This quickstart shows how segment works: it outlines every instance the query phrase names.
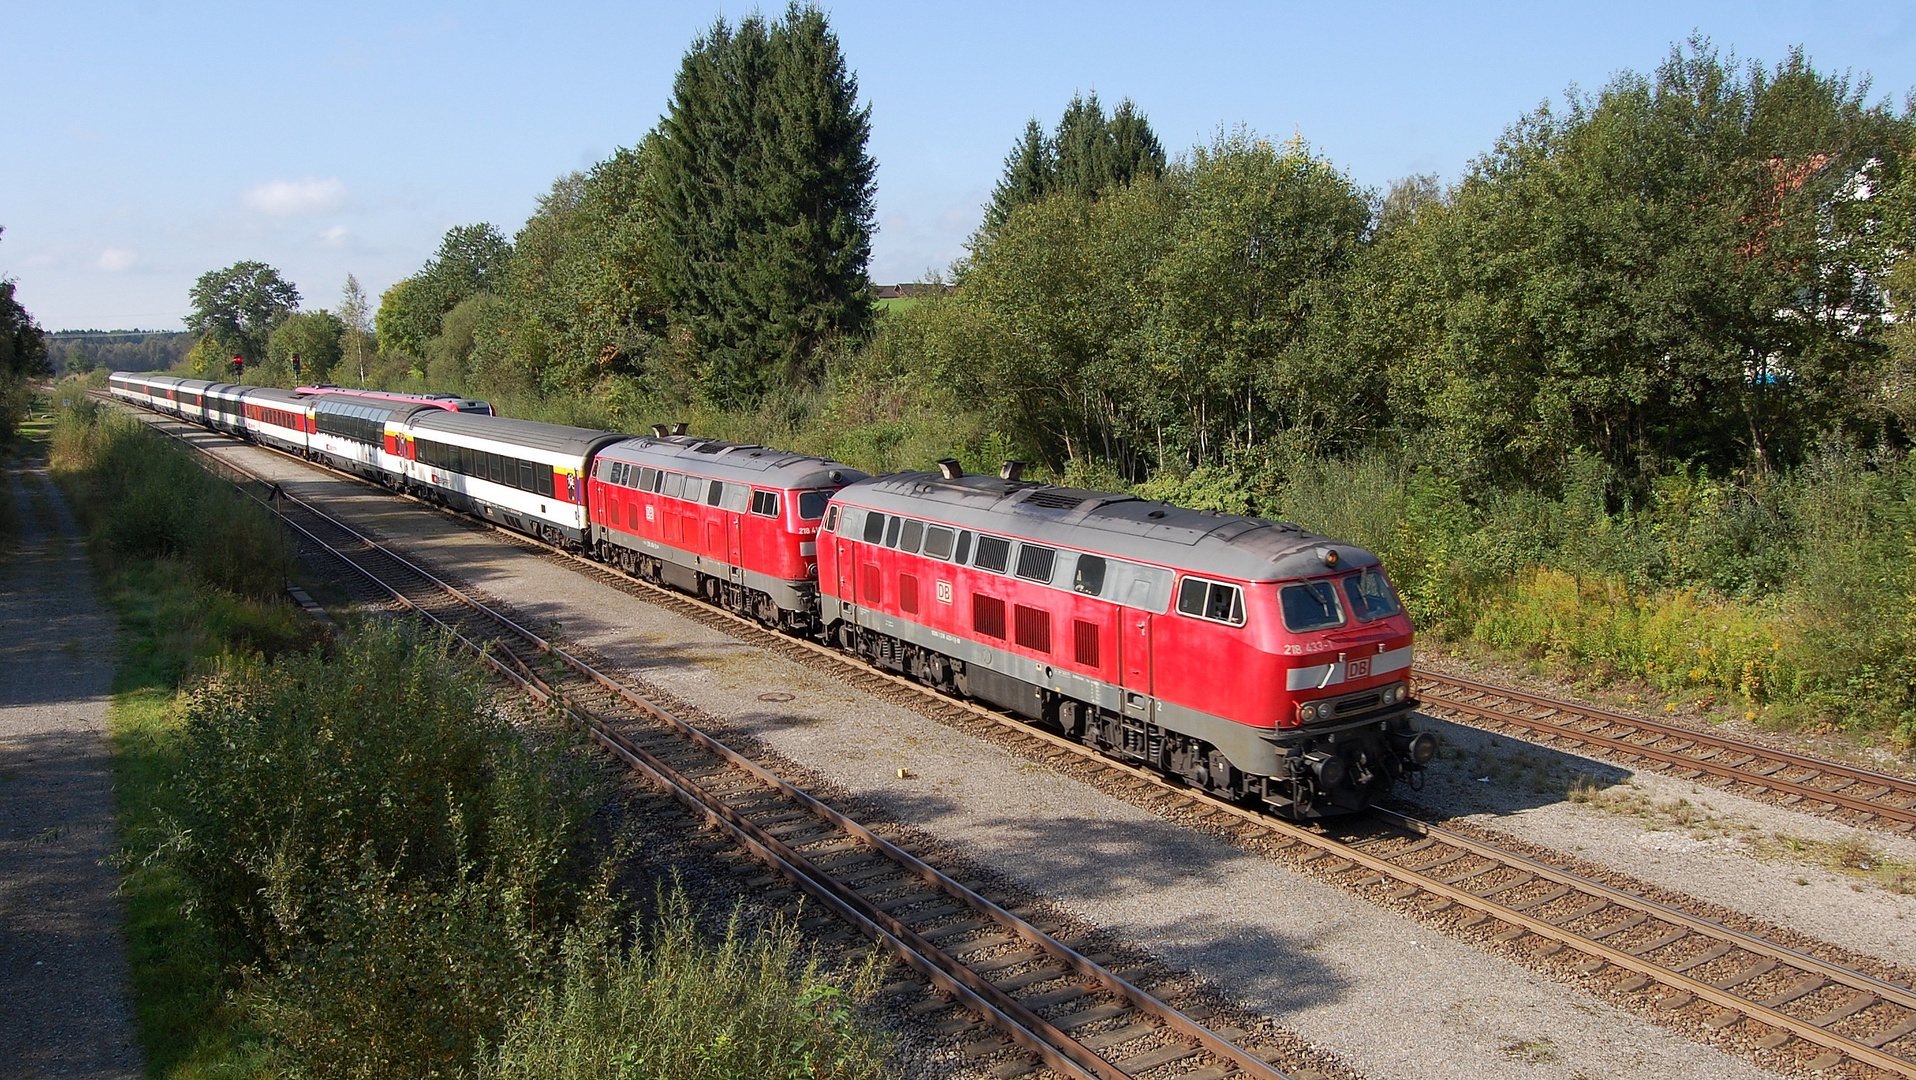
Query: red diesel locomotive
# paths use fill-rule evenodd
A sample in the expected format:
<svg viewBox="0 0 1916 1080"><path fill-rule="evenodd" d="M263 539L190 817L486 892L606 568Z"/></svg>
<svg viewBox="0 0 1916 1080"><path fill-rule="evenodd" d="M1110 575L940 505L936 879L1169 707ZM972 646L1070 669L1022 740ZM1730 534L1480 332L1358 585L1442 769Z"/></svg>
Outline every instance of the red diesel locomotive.
<svg viewBox="0 0 1916 1080"><path fill-rule="evenodd" d="M601 449L588 482L594 554L646 580L670 585L771 625L799 633L815 627L817 608L817 531L835 491L868 475L841 463L801 454L665 432L662 424L653 436L626 440Z"/></svg>
<svg viewBox="0 0 1916 1080"><path fill-rule="evenodd" d="M1181 776L1196 786L1233 798L1255 797L1275 811L1300 818L1360 809L1432 760L1437 744L1410 728L1412 626L1374 555L1290 525L1018 480L1012 467L1001 477L966 476L948 461L939 473L906 472L865 480L840 491L824 523L819 566L821 622L836 644L941 689L986 700L1121 757Z"/></svg>

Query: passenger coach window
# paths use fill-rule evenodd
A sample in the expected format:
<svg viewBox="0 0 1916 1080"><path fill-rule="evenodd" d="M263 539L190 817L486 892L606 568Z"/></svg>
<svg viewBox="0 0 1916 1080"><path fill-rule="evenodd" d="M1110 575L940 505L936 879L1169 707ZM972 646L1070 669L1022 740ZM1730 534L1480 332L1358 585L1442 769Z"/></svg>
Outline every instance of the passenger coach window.
<svg viewBox="0 0 1916 1080"><path fill-rule="evenodd" d="M1056 549L1025 544L1020 547L1017 571L1017 576L1032 581L1049 584L1055 565Z"/></svg>
<svg viewBox="0 0 1916 1080"><path fill-rule="evenodd" d="M986 535L980 535L977 540L976 566L996 573L1005 573L1009 560L1010 542L1002 538Z"/></svg>
<svg viewBox="0 0 1916 1080"><path fill-rule="evenodd" d="M1284 623L1291 632L1301 632L1339 626L1345 621L1334 586L1329 581L1315 581L1288 585L1279 590Z"/></svg>
<svg viewBox="0 0 1916 1080"><path fill-rule="evenodd" d="M947 561L951 557L955 535L952 529L933 525L926 527L922 553L930 557Z"/></svg>
<svg viewBox="0 0 1916 1080"><path fill-rule="evenodd" d="M1079 554L1074 575L1073 587L1076 592L1093 597L1100 596L1103 588L1106 566L1105 558L1093 555Z"/></svg>
<svg viewBox="0 0 1916 1080"><path fill-rule="evenodd" d="M1401 603L1381 571L1374 567L1344 579L1345 590L1353 612L1360 621L1367 621L1396 615L1402 611Z"/></svg>
<svg viewBox="0 0 1916 1080"><path fill-rule="evenodd" d="M551 466L540 463L532 463L534 474L534 489L538 495L550 498L555 495L555 475Z"/></svg>
<svg viewBox="0 0 1916 1080"><path fill-rule="evenodd" d="M925 524L917 520L909 520L903 527L899 545L900 550L907 553L917 553L924 537Z"/></svg>
<svg viewBox="0 0 1916 1080"><path fill-rule="evenodd" d="M1241 590L1237 586L1187 577L1179 588L1178 609L1183 614L1239 626L1245 621Z"/></svg>
<svg viewBox="0 0 1916 1080"><path fill-rule="evenodd" d="M886 515L873 511L867 511L862 537L864 543L875 544L882 542L886 521Z"/></svg>
<svg viewBox="0 0 1916 1080"><path fill-rule="evenodd" d="M801 520L817 520L825 515L830 493L822 491L804 491L799 494L798 510Z"/></svg>

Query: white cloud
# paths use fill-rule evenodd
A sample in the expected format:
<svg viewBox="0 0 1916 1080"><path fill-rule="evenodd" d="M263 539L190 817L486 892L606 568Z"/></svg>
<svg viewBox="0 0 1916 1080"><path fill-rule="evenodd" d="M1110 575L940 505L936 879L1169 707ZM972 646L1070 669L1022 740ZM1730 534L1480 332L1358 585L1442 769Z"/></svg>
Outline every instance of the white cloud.
<svg viewBox="0 0 1916 1080"><path fill-rule="evenodd" d="M335 209L344 202L347 192L343 183L336 178L323 179L307 177L296 180L274 180L250 188L242 193L242 201L251 208L276 216L294 216L321 213Z"/></svg>
<svg viewBox="0 0 1916 1080"><path fill-rule="evenodd" d="M137 256L135 252L129 250L114 248L108 248L101 253L96 262L98 267L109 272L116 273L123 272L131 267L136 260Z"/></svg>
<svg viewBox="0 0 1916 1080"><path fill-rule="evenodd" d="M321 232L318 237L322 246L332 248L344 247L349 232L344 225L335 225Z"/></svg>

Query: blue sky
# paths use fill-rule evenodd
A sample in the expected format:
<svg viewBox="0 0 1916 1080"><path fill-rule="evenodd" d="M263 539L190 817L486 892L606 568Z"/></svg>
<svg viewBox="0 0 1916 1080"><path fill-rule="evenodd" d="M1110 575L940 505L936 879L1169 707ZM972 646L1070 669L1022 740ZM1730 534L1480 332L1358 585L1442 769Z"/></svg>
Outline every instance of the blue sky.
<svg viewBox="0 0 1916 1080"><path fill-rule="evenodd" d="M634 142L657 121L683 50L714 18L752 11L748 4L125 4L0 0L0 98L7 118L0 164L0 272L18 279L20 298L47 328L177 328L198 274L246 257L271 263L299 285L309 307L333 306L348 271L375 294L421 265L448 226L486 219L513 233L554 179ZM1916 82L1916 4L1863 2L1470 5L905 3L826 3L873 114L872 151L880 166L873 278L912 281L958 256L1013 140L1030 115L1052 123L1075 91L1136 99L1174 154L1233 124L1283 138L1298 132L1361 184L1376 187L1415 171L1455 178L1518 115L1574 85L1595 90L1621 69L1651 70L1676 42L1698 31L1742 57L1774 62L1801 43L1819 68L1871 75L1876 94L1901 102Z"/></svg>

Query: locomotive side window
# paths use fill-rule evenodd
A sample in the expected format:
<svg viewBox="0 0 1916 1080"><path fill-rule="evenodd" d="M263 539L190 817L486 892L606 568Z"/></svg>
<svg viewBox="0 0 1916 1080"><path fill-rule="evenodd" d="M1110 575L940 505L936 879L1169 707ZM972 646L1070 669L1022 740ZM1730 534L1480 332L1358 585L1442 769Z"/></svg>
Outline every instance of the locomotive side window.
<svg viewBox="0 0 1916 1080"><path fill-rule="evenodd" d="M750 504L752 489L747 485L735 483L725 483L723 487L719 504L725 509L734 512L743 512L747 510Z"/></svg>
<svg viewBox="0 0 1916 1080"><path fill-rule="evenodd" d="M1329 581L1314 581L1287 585L1279 591L1284 624L1291 632L1301 632L1339 626L1345 621L1335 587Z"/></svg>
<svg viewBox="0 0 1916 1080"><path fill-rule="evenodd" d="M830 493L825 491L804 491L799 494L798 510L800 519L809 521L817 520L825 515Z"/></svg>
<svg viewBox="0 0 1916 1080"><path fill-rule="evenodd" d="M659 480L659 470L652 467L640 467L640 480L638 486L641 491L652 492L657 491Z"/></svg>
<svg viewBox="0 0 1916 1080"><path fill-rule="evenodd" d="M779 515L779 496L777 492L754 490L751 497L751 512L762 516L775 517Z"/></svg>
<svg viewBox="0 0 1916 1080"><path fill-rule="evenodd" d="M953 562L962 565L966 563L969 557L973 534L969 530L960 532L953 556Z"/></svg>
<svg viewBox="0 0 1916 1080"><path fill-rule="evenodd" d="M1106 568L1105 558L1088 554L1080 554L1077 560L1073 583L1074 591L1086 595L1096 597L1102 594ZM1096 666L1094 658L1090 666ZM1095 657L1095 644L1093 651Z"/></svg>
<svg viewBox="0 0 1916 1080"><path fill-rule="evenodd" d="M1182 614L1240 626L1244 621L1244 611L1241 591L1237 586L1187 577L1181 583L1178 600L1178 609Z"/></svg>
<svg viewBox="0 0 1916 1080"><path fill-rule="evenodd" d="M881 513L869 510L866 515L862 537L864 543L875 544L882 542L887 517Z"/></svg>
<svg viewBox="0 0 1916 1080"><path fill-rule="evenodd" d="M826 532L835 532L836 530L839 518L839 507L832 506L823 526ZM803 512L802 499L801 500L801 517Z"/></svg>
<svg viewBox="0 0 1916 1080"><path fill-rule="evenodd" d="M1023 544L1020 548L1017 569L1017 577L1045 584L1050 583L1055 565L1056 549L1028 544Z"/></svg>
<svg viewBox="0 0 1916 1080"><path fill-rule="evenodd" d="M917 520L908 520L903 528L900 539L899 550L908 553L917 553L922 542L925 531L925 523Z"/></svg>
<svg viewBox="0 0 1916 1080"><path fill-rule="evenodd" d="M889 522L884 541L887 547L897 548L900 536L903 519L894 515Z"/></svg>
<svg viewBox="0 0 1916 1080"><path fill-rule="evenodd" d="M1361 622L1396 615L1402 611L1401 603L1381 571L1374 567L1344 579L1344 586L1352 611Z"/></svg>
<svg viewBox="0 0 1916 1080"><path fill-rule="evenodd" d="M623 477L627 464L622 462L612 462L607 480L608 484L615 486L623 486L624 482Z"/></svg>
<svg viewBox="0 0 1916 1080"><path fill-rule="evenodd" d="M712 480L709 485L705 501L707 505L715 506L719 505L723 494L724 485L722 481Z"/></svg>
<svg viewBox="0 0 1916 1080"><path fill-rule="evenodd" d="M682 474L674 472L664 473L663 494L669 497L678 498L682 497L682 486L685 478Z"/></svg>
<svg viewBox="0 0 1916 1080"><path fill-rule="evenodd" d="M929 557L946 560L951 557L955 535L952 529L934 525L926 526L922 552Z"/></svg>
<svg viewBox="0 0 1916 1080"><path fill-rule="evenodd" d="M981 534L977 540L977 552L975 564L978 568L1001 574L1005 572L1009 562L1010 542L1003 538Z"/></svg>

